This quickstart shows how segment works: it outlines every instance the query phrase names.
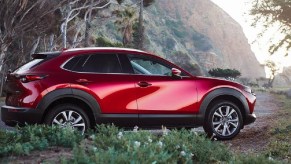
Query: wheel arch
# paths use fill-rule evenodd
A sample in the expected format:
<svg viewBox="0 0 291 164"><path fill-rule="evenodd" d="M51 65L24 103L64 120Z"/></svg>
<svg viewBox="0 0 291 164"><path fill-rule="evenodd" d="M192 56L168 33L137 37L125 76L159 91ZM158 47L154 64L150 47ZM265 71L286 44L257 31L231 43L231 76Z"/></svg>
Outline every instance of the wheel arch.
<svg viewBox="0 0 291 164"><path fill-rule="evenodd" d="M61 103L68 103L77 105L84 108L89 110L84 110L84 111L88 116L90 120L90 126L92 126L93 127L96 123L96 119L97 117L101 112L99 104L95 98L91 95L81 90L69 88L65 88L63 89L59 89L51 92L44 96L40 103L38 104L37 109L38 110L42 111L42 123L44 120L46 115L50 110L52 108L57 105Z"/></svg>
<svg viewBox="0 0 291 164"><path fill-rule="evenodd" d="M234 103L238 106L241 111L243 117L243 121L245 120L246 116L246 115L250 113L247 101L243 94L240 92L234 89L230 88L220 88L212 91L202 100L199 111L199 115L201 115L203 119L203 125L206 118L206 117L211 107L214 103L215 102L219 100L225 100L230 101Z"/></svg>

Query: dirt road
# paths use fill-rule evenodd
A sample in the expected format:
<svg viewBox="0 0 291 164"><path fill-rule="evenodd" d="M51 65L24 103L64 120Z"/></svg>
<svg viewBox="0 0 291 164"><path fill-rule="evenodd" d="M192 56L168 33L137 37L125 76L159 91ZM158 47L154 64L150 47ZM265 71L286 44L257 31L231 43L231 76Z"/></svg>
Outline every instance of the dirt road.
<svg viewBox="0 0 291 164"><path fill-rule="evenodd" d="M252 124L245 126L245 128L241 130L240 134L232 140L228 141L223 141L234 151L242 152L246 153L259 152L265 149L265 148L269 142L269 131L276 116L276 112L280 107L282 104L277 100L270 94L265 92L261 92L257 93L257 102L255 108L255 112L257 116L257 120Z"/></svg>

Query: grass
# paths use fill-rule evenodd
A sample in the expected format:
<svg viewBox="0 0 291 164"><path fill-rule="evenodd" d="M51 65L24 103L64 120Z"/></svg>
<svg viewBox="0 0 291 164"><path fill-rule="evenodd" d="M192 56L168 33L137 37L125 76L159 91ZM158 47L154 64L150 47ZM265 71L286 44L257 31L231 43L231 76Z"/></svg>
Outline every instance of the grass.
<svg viewBox="0 0 291 164"><path fill-rule="evenodd" d="M278 119L276 119L274 126L273 124L273 128L271 131L271 141L266 152L267 155L273 158L277 158L278 159L287 161L291 162L291 110L291 99L286 98L286 96L282 94L275 94L276 98L282 103L282 106L278 112Z"/></svg>

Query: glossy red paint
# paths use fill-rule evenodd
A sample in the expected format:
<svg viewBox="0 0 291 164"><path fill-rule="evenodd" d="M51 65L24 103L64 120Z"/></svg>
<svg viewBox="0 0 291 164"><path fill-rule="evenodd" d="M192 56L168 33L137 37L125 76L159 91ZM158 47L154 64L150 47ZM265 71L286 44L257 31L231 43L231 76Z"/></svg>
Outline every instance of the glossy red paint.
<svg viewBox="0 0 291 164"><path fill-rule="evenodd" d="M234 82L218 79L193 76L181 68L166 60L146 52L132 49L112 48L85 48L83 49L74 49L64 50L58 53L49 54L38 55L42 61L29 69L25 69L20 71L16 71L8 76L6 84L6 89L7 93L5 109L8 108L14 111L15 107L28 109L43 114L50 110L49 106L60 99L65 99L65 103L70 103L81 106L85 106L72 101L81 98L78 102L82 101L88 105L94 113L103 114L107 116L114 114L113 116L123 115L127 116L132 114L132 119L138 119L138 115L145 114L142 116L153 115L162 116L168 118L181 117L181 125L184 119L180 116L194 115L198 117L202 117L198 125L203 125L205 119L204 114L207 114L208 106L214 99L220 96L229 101L236 99L244 106L239 106L242 111L244 119L253 113L256 100L254 94L249 92L245 86ZM94 54L115 54L123 71L119 73L109 73L83 72L62 68L73 58L79 56L88 56ZM161 61L167 65L171 70L172 76L167 75L139 74L135 73L133 67L130 63L128 55L144 56ZM20 81L23 76L31 77L29 81ZM43 104L39 105L44 99L48 101ZM82 61L80 58L75 66ZM100 116L93 115L96 119ZM33 122L43 123L38 120ZM47 117L41 115L41 119ZM76 95L78 90L78 93L83 95ZM98 108L93 105L98 104ZM182 77L179 74L180 69ZM56 95L56 91L60 91ZM70 98L65 96L70 95ZM71 100L71 97L76 98ZM188 117L192 119L196 118Z"/></svg>

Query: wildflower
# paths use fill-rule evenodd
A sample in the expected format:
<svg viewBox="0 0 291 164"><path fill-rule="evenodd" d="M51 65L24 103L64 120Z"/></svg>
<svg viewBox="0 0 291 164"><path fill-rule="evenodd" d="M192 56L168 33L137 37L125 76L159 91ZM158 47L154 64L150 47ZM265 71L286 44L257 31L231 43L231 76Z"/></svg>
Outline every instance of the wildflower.
<svg viewBox="0 0 291 164"><path fill-rule="evenodd" d="M163 146L163 142L159 141L158 144L158 145L161 149Z"/></svg>
<svg viewBox="0 0 291 164"><path fill-rule="evenodd" d="M162 128L163 136L169 135L168 134L168 129L166 127L162 126Z"/></svg>
<svg viewBox="0 0 291 164"><path fill-rule="evenodd" d="M182 156L186 156L186 152L185 151L181 151L180 154Z"/></svg>
<svg viewBox="0 0 291 164"><path fill-rule="evenodd" d="M180 145L176 145L176 147L174 148L179 149L180 147Z"/></svg>
<svg viewBox="0 0 291 164"><path fill-rule="evenodd" d="M192 153L190 153L190 157L193 157L195 155Z"/></svg>
<svg viewBox="0 0 291 164"><path fill-rule="evenodd" d="M197 136L198 134L196 128L192 128L191 131L193 133L195 133L193 134Z"/></svg>
<svg viewBox="0 0 291 164"><path fill-rule="evenodd" d="M148 138L148 142L151 143L152 143L152 140L149 136Z"/></svg>
<svg viewBox="0 0 291 164"><path fill-rule="evenodd" d="M121 139L123 137L123 133L121 132L119 132L117 136L118 139Z"/></svg>
<svg viewBox="0 0 291 164"><path fill-rule="evenodd" d="M273 161L274 159L273 158L269 156L268 159L268 160Z"/></svg>
<svg viewBox="0 0 291 164"><path fill-rule="evenodd" d="M135 126L133 130L133 132L137 132L139 127L137 126Z"/></svg>
<svg viewBox="0 0 291 164"><path fill-rule="evenodd" d="M92 148L94 152L97 151L97 147L94 147Z"/></svg>
<svg viewBox="0 0 291 164"><path fill-rule="evenodd" d="M96 137L94 134L90 136L89 137L90 140L94 140Z"/></svg>
<svg viewBox="0 0 291 164"><path fill-rule="evenodd" d="M137 141L134 142L134 147L136 148L140 147L141 143Z"/></svg>

